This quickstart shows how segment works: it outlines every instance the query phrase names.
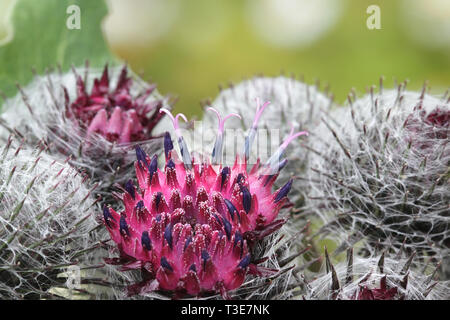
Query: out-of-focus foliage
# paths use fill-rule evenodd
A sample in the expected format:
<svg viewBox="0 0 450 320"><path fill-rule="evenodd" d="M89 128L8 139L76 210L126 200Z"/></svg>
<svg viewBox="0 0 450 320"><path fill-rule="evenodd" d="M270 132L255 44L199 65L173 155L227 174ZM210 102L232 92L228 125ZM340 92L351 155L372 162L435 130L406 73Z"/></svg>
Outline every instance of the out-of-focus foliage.
<svg viewBox="0 0 450 320"><path fill-rule="evenodd" d="M257 73L276 75L282 70L304 75L307 82L312 83L316 78L321 80L322 86L328 82L339 103L343 102L351 88L355 87L358 92L363 92L366 87L378 82L379 76L384 76L386 87L393 86L394 77L400 81L410 79L409 89L419 90L425 80L429 80L432 92L444 92L450 82L450 51L444 48L438 49L425 46L414 40L408 26L416 21L408 21L408 8L399 1L363 0L347 0L337 1L341 9L335 25L306 47L276 48L263 41L253 29L249 16L249 1L234 0L222 1L193 0L180 2L176 19L171 12L172 25L159 39L146 44L118 41L105 20L106 31L112 47L121 57L127 60L136 71L143 71L145 76L151 77L159 86L161 92L179 94L180 100L176 109L191 114L201 114L198 101L208 97L212 99L218 94L217 85L240 81L244 77L249 77ZM381 12L381 30L369 30L365 23L370 14L365 12L369 5L379 5ZM315 23L320 24L322 16L315 13ZM142 30L142 35L153 32L147 28ZM128 17L115 12L127 21ZM424 16L434 12L423 11ZM162 13L159 19L165 19ZM429 3L425 0L424 8Z"/></svg>
<svg viewBox="0 0 450 320"><path fill-rule="evenodd" d="M172 0L136 0L125 4L120 0L108 0L111 15L105 19L105 35L114 52L129 63L134 70L158 83L161 92L177 94L181 97L176 109L187 113L200 115L199 101L208 97L212 99L217 95L217 84L226 84L230 81L237 82L258 73L277 75L282 69L288 73L303 74L307 82L311 83L318 79L329 84L338 101L343 102L352 86L360 93L369 85L377 83L380 76L386 76L386 86L393 86L394 77L400 81L410 79L409 89L418 90L425 80L430 80L431 92L442 92L450 82L450 51L444 47L433 47L415 40L411 25L433 21L437 26L445 24L445 15L448 9L434 10L440 1L414 0L414 9L401 1L363 0L330 0L330 7L340 9L335 21L313 41L301 46L276 47L262 39L254 28L251 10L255 10L254 1L231 0L225 1L192 0L188 1ZM69 33L65 26L67 1L43 0L39 1L17 0L35 5L16 14L17 18L26 19L24 26L32 26L32 30L24 30L26 39L25 51L15 50L16 57L7 59L10 63L0 67L0 80L4 78L19 67L29 69L31 65L53 64L56 58L51 49L58 42L48 43L56 35L58 39L65 39L64 35ZM82 11L83 26L79 37L69 41L73 50L64 50L75 57L64 56L64 62L80 64L86 55L93 61L109 56L100 56L104 48L97 30L101 19L106 13L101 1L77 1L90 8ZM369 30L365 23L370 14L366 12L369 5L379 5L381 12L381 30ZM330 15L316 11L310 16L314 17L312 26L328 22ZM32 52L35 59L26 66L21 58L26 53ZM280 11L266 11L267 27ZM429 38L436 38L437 29L425 25L422 29L430 33ZM300 12L296 9L292 10L293 16L305 17L304 12L311 9L306 8ZM411 15L421 11L424 19L411 21ZM293 17L294 33L301 36L299 25ZM38 12L47 12L43 22L36 20ZM30 77L29 73L16 79L22 83ZM12 0L0 0L0 8L6 8L5 4ZM41 50L50 50L41 58L36 58ZM282 0L279 4L285 6L295 0ZM47 13L60 11L60 15Z"/></svg>
<svg viewBox="0 0 450 320"><path fill-rule="evenodd" d="M47 0L43 1L25 0L16 0L15 4L10 1L2 1L0 7L11 9L10 5L14 5L9 21L12 28L11 32L7 37L8 41L0 46L0 89L11 97L16 91L16 83L26 85L33 78L32 67L40 74L46 69L60 64L65 71L73 65L82 65L88 58L92 66L102 66L106 61L111 61L113 57L103 37L101 29L101 22L107 11L104 1L74 0ZM66 11L71 4L76 4L80 9L81 29L68 29L66 23L71 14Z"/></svg>

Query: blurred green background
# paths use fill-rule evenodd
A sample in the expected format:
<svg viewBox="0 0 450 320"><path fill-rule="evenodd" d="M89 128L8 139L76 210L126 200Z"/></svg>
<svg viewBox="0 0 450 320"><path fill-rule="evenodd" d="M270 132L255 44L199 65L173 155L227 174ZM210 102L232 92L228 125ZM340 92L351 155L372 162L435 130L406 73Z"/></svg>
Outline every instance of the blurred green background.
<svg viewBox="0 0 450 320"><path fill-rule="evenodd" d="M385 76L387 86L392 86L395 78L401 81L409 79L409 89L419 89L427 79L433 93L443 93L450 85L450 1L445 0L227 0L109 0L108 4L110 15L103 20L103 28L106 39L116 55L127 61L136 72L142 72L144 77L157 83L161 92L176 94L179 98L176 108L190 115L201 115L199 100L213 98L218 94L218 84L226 85L260 73L273 76L283 71L287 74L303 75L306 82L313 83L318 79L322 87L328 83L338 102L342 104L350 89L355 88L360 95L370 85L377 84L380 76ZM369 30L365 24L370 15L366 12L368 5L380 6L381 30ZM5 18L7 10L14 0L0 0L0 40L6 36Z"/></svg>

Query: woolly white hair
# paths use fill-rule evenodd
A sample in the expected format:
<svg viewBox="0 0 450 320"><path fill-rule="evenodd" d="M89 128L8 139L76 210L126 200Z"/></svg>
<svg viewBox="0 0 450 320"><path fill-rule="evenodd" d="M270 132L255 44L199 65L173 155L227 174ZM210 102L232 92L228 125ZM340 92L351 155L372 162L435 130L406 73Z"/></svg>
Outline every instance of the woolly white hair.
<svg viewBox="0 0 450 320"><path fill-rule="evenodd" d="M255 77L240 83L222 91L210 105L220 112L224 116L231 113L237 113L241 118L233 117L226 121L224 157L229 155L232 160L236 153L242 153L244 149L244 139L238 140L237 136L242 136L252 127L253 117L257 112L258 104L256 98L262 103L270 101L263 114L259 123L259 128L255 142L255 146L252 150L249 163L255 163L258 157L263 164L276 151L293 126L301 130L310 130L320 122L320 114L332 105L332 99L318 90L317 86L311 86L289 77L279 76L274 78L268 77ZM297 175L303 173L307 165L310 152L303 147L303 139L293 140L288 152L288 163L286 168L280 172L280 181L286 181L292 173ZM205 110L202 123L194 132L195 142L201 141L202 146L210 145L206 150L212 150L215 134L205 134L205 132L216 133L217 123L217 116L213 113ZM296 201L297 191L307 186L296 180L293 185L296 192L291 192L291 200ZM227 134L233 135L227 138Z"/></svg>
<svg viewBox="0 0 450 320"><path fill-rule="evenodd" d="M24 88L14 97L6 101L3 107L4 111L0 118L0 136L4 141L11 132L23 137L32 142L45 141L52 153L72 156L70 163L84 170L97 181L102 181L107 187L114 182L123 183L128 180L133 171L134 148L137 144L150 153L160 152L162 146L159 138L134 143L122 144L112 143L99 134L91 134L88 141L86 141L86 130L78 126L74 126L72 121L65 116L66 106L65 88L70 102L74 101L77 97L76 74L82 76L88 91L92 88L94 79L101 77L103 70L86 67L74 68L73 72L63 73L60 70L56 72L50 72L43 76L36 75L32 82ZM145 91L149 85L135 74L131 74L133 81L130 92L133 96ZM116 87L122 67L109 68L110 78L110 87ZM147 99L147 102L160 101L167 107L169 103L168 98L161 96L155 89ZM157 124L154 130L155 134L163 132L167 122Z"/></svg>
<svg viewBox="0 0 450 320"><path fill-rule="evenodd" d="M397 90L382 91L376 94L372 91L367 96L355 101L351 99L347 106L325 115L320 130L321 139L314 140L316 151L309 175L312 190L308 196L308 207L312 207L326 224L322 231L336 233L343 229L348 231L348 235L341 247L344 248L363 238L373 245L379 245L399 247L403 245L409 250L417 251L419 255L435 256L436 260L448 259L450 235L449 227L450 219L449 213L450 193L448 187L448 180L450 156L448 141L449 132L448 121L436 126L424 120L439 108L443 113L448 115L450 106L446 96L439 98L426 94L425 90L421 92L406 91L404 85L400 85ZM444 261L442 266L444 270L448 269L450 261Z"/></svg>
<svg viewBox="0 0 450 320"><path fill-rule="evenodd" d="M386 283L387 289L392 288L397 288L397 293L392 299L419 300L446 300L450 298L450 281L436 281L434 270L430 265L421 270L410 266L414 256L407 258L397 255L384 256L386 255L377 256L373 255L365 258L360 256L354 257L351 253L346 261L341 262L334 266L328 264L328 270L324 270L313 280L306 285L307 291L306 298L316 300L328 300L332 299L347 300L356 300L363 286L372 289L376 289L380 288L380 283L383 277L386 277Z"/></svg>
<svg viewBox="0 0 450 320"><path fill-rule="evenodd" d="M45 298L54 297L48 290L51 286L64 285L64 279L56 277L69 266L76 265L82 269L90 269L96 235L93 231L98 224L95 219L95 202L93 191L97 186L89 186L87 179L68 164L45 153L44 149L40 147L33 149L19 146L13 140L9 140L1 152L0 161L0 229L0 299Z"/></svg>

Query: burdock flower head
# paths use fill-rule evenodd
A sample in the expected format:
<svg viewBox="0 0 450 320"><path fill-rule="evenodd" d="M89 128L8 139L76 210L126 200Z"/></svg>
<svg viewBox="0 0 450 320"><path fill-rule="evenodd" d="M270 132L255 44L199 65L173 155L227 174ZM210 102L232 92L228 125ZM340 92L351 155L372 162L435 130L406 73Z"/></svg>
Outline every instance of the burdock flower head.
<svg viewBox="0 0 450 320"><path fill-rule="evenodd" d="M434 300L449 299L449 282L436 280L436 266L422 264L421 268L413 267L415 254L405 258L401 251L391 254L384 252L380 255L374 255L370 257L353 256L353 247L347 250L347 261L333 265L327 252L325 249L326 267L324 274L318 276L306 285L308 299L331 300Z"/></svg>
<svg viewBox="0 0 450 320"><path fill-rule="evenodd" d="M263 242L285 223L286 219L279 217L280 210L288 204L287 195L291 188L291 180L275 192L271 190L280 168L287 162L279 158L289 141L307 132L292 133L267 165L256 164L248 171L245 156L237 157L233 166L224 166L221 162L223 129L225 120L219 115L219 129L211 162L204 160L199 162L189 152L178 125L179 117L186 118L181 113L174 117L168 110L162 109L173 121L178 141L182 162L177 159L169 133L164 137L165 155L165 169L159 169L157 156L150 157L139 147L135 148L137 159L135 163L137 186L131 181L126 182L120 197L124 204L124 210L120 213L109 207L103 207L104 222L122 257L108 260L114 264L122 264L124 269L141 269L144 281L129 288L128 294L143 294L153 291L164 292L172 296L197 296L217 293L230 298L230 292L243 286L249 274L266 277L281 273L274 267L282 267L295 258L291 257L277 265L263 255L275 248L275 244ZM257 297L260 284L250 291ZM260 117L263 110L261 107L255 118ZM233 298L245 294L235 292ZM249 139L246 148L251 148L251 139Z"/></svg>
<svg viewBox="0 0 450 320"><path fill-rule="evenodd" d="M85 82L81 75L76 74L77 97L75 101L69 102L66 111L67 118L72 119L78 123L82 128L87 130L87 137L93 133L97 133L105 137L108 141L120 143L127 143L148 140L152 135L152 130L163 115L158 111L163 105L162 100L151 100L147 99L153 94L156 86L152 85L147 86L144 90L138 94L131 92L133 83L133 79L128 76L128 71L126 67L121 70L115 86L112 85L108 70L108 66L105 66L101 78L94 78L93 85L89 93Z"/></svg>
<svg viewBox="0 0 450 320"><path fill-rule="evenodd" d="M92 196L96 186L89 186L87 177L83 177L78 171L68 164L47 154L44 145L39 145L32 148L20 145L14 140L9 139L0 153L0 299L50 299L56 294L49 289L56 287L65 288L66 278L58 276L71 266L87 271L95 261L94 251L98 236L92 231L99 225L95 218L96 199Z"/></svg>
<svg viewBox="0 0 450 320"><path fill-rule="evenodd" d="M328 135L316 143L318 156L311 170L312 192L309 199L326 222L323 231L335 234L346 230L349 235L344 241L342 249L363 238L370 247L381 245L387 248L404 246L408 252L417 252L417 256L426 257L432 256L436 260L445 259L441 267L449 274L450 222L449 211L450 195L448 187L450 152L448 143L450 106L447 97L437 98L426 93L425 89L421 92L406 91L403 84L395 90L382 90L377 94L371 90L365 97L356 100L350 99L348 105L335 118L333 112L324 117L324 126L328 131Z"/></svg>
<svg viewBox="0 0 450 320"><path fill-rule="evenodd" d="M78 68L66 74L59 72L49 73L45 76L38 76L13 99L6 101L1 123L8 131L27 138L27 140L45 140L51 152L72 157L72 163L85 170L96 179L108 184L120 170L120 177L126 178L133 168L126 166L134 153L134 144L138 142L155 152L160 144L155 139L154 129L163 115L158 111L168 102L156 90L154 85L148 84L134 75L130 76L127 66L120 68L105 66L103 71L86 68Z"/></svg>

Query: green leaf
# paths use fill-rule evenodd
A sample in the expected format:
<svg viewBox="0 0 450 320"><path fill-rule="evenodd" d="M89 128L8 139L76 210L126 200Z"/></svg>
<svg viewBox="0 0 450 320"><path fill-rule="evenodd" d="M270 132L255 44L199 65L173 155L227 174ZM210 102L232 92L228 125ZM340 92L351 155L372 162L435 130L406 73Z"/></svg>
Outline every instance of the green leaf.
<svg viewBox="0 0 450 320"><path fill-rule="evenodd" d="M106 63L112 63L116 61L104 39L101 24L107 13L107 7L103 0L94 1L90 0L17 0L11 16L11 21L13 29L13 34L10 41L0 46L0 88L8 97L13 96L17 92L16 83L24 86L34 77L31 71L33 67L39 74L43 73L46 69L60 65L64 71L69 69L72 65L80 66L88 59L90 66L102 66ZM80 9L80 29L68 29L67 20L73 17L73 12L66 13L70 5L77 5Z"/></svg>

